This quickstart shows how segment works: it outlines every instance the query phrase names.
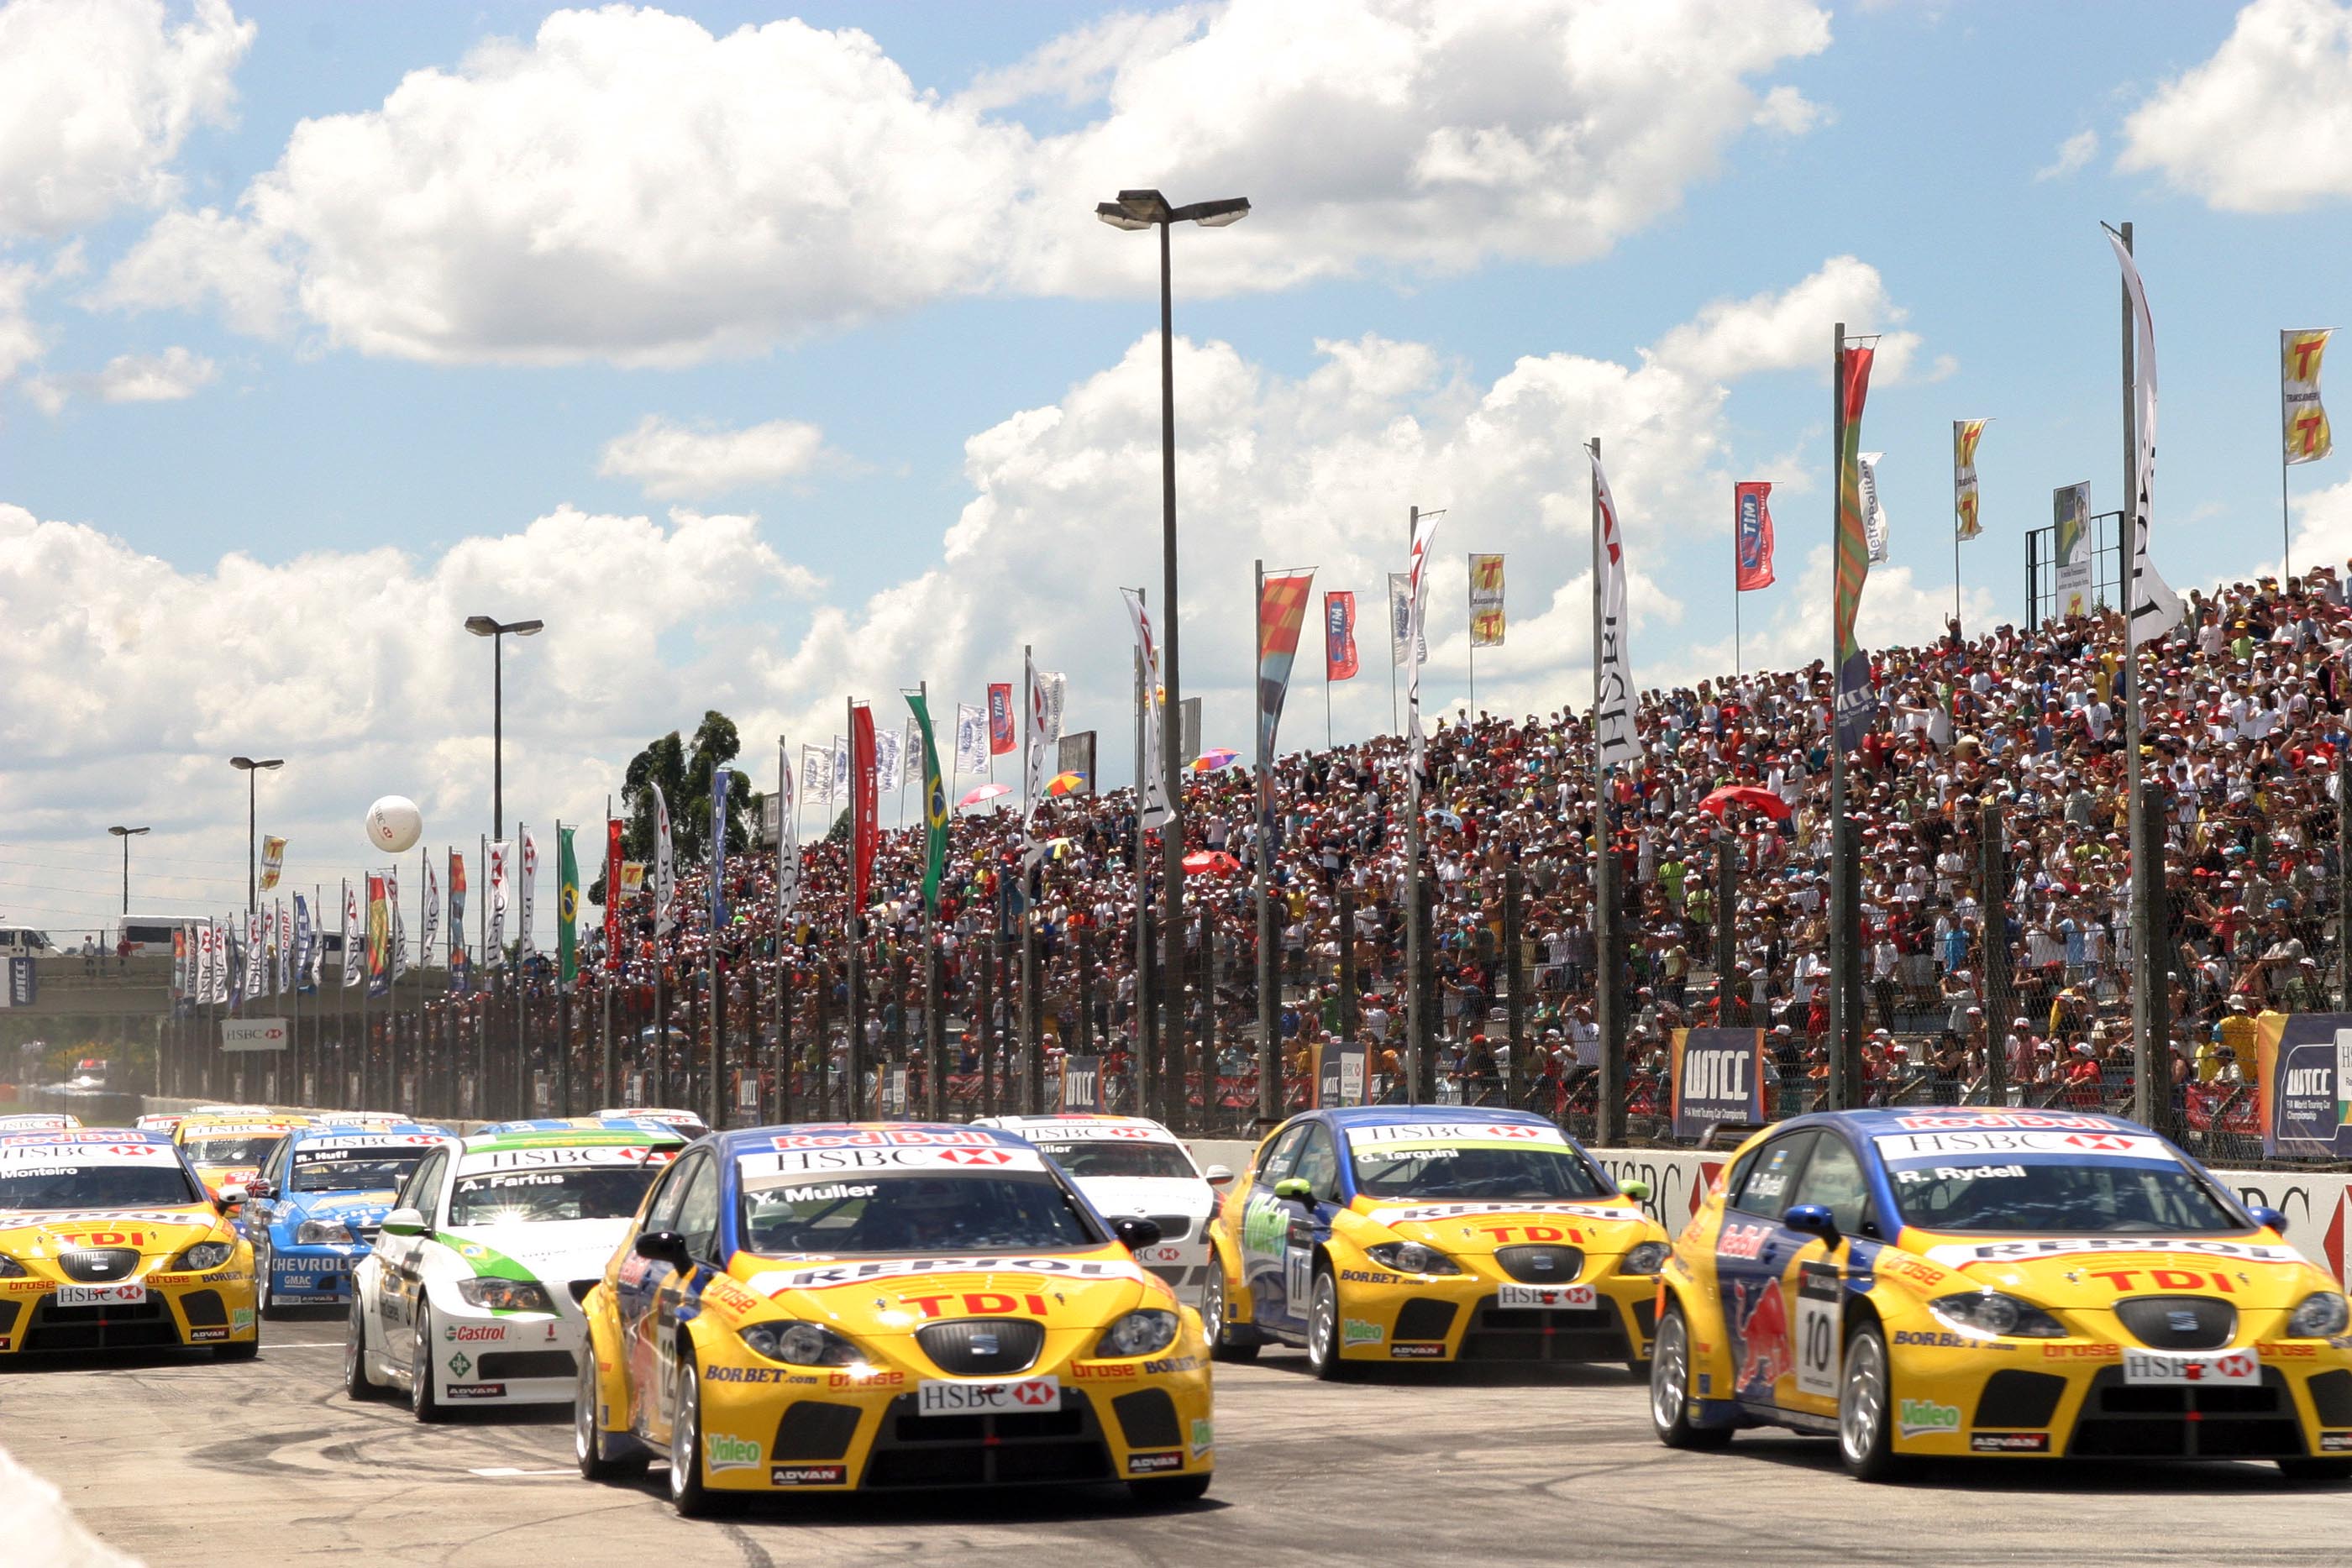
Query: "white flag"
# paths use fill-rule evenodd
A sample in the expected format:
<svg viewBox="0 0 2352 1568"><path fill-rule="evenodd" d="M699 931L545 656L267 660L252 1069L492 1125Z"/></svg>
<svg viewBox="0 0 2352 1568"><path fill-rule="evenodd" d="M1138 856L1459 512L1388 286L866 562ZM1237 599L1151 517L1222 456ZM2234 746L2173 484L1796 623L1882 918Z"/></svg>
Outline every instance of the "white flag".
<svg viewBox="0 0 2352 1568"><path fill-rule="evenodd" d="M357 894L351 882L344 883L344 903L341 931L341 983L344 989L358 986L364 977L364 928L362 923Z"/></svg>
<svg viewBox="0 0 2352 1568"><path fill-rule="evenodd" d="M1049 745L1047 731L1047 697L1038 671L1033 662L1024 657L1024 686L1028 696L1029 739L1025 775L1023 827L1024 837L1028 837L1028 824L1044 800L1044 787L1048 776L1045 765Z"/></svg>
<svg viewBox="0 0 2352 1568"><path fill-rule="evenodd" d="M654 894L656 936L666 936L673 927L675 883L672 829L665 798L657 784L648 784L654 800L656 853Z"/></svg>
<svg viewBox="0 0 2352 1568"><path fill-rule="evenodd" d="M1407 662L1408 647L1417 647L1419 660L1424 664L1428 658L1425 634L1414 640L1412 633L1412 576L1408 573L1388 573L1389 598L1392 666L1402 667Z"/></svg>
<svg viewBox="0 0 2352 1568"><path fill-rule="evenodd" d="M1642 754L1634 721L1635 690L1630 670L1626 576L1620 521L1598 453L1588 447L1600 533L1595 554L1597 576L1595 587L1599 608L1599 643L1595 649L1595 722L1600 764L1606 768L1637 761Z"/></svg>
<svg viewBox="0 0 2352 1568"><path fill-rule="evenodd" d="M779 748L779 841L777 880L779 921L788 922L796 906L800 891L801 867L795 807L795 786L787 748L780 737Z"/></svg>
<svg viewBox="0 0 2352 1568"><path fill-rule="evenodd" d="M814 747L803 747L800 787L800 795L823 809L831 798L832 757L829 751ZM830 827L828 822L820 827Z"/></svg>
<svg viewBox="0 0 2352 1568"><path fill-rule="evenodd" d="M290 913L284 900L274 901L272 935L275 947L274 991L279 994L290 993L294 989L292 925Z"/></svg>
<svg viewBox="0 0 2352 1568"><path fill-rule="evenodd" d="M906 733L895 727L877 728L875 736L875 768L877 797L898 791L903 784L904 741Z"/></svg>
<svg viewBox="0 0 2352 1568"><path fill-rule="evenodd" d="M985 774L989 768L988 734L985 708L980 706L959 703L956 706L956 724L953 770L956 776Z"/></svg>
<svg viewBox="0 0 2352 1568"><path fill-rule="evenodd" d="M836 736L834 739L830 779L831 787L828 798L828 806L846 805L849 798L850 774L849 743L845 737Z"/></svg>
<svg viewBox="0 0 2352 1568"><path fill-rule="evenodd" d="M1863 517L1868 548L1868 561L1874 566L1887 563L1889 559L1889 526L1876 481L1875 467L1883 456L1882 453L1859 453L1858 462Z"/></svg>
<svg viewBox="0 0 2352 1568"><path fill-rule="evenodd" d="M493 967L503 964L504 958L506 916L509 899L509 864L511 846L509 841L491 841L488 849L488 895L486 927L488 948L488 962Z"/></svg>
<svg viewBox="0 0 2352 1568"><path fill-rule="evenodd" d="M266 915L258 911L247 914L245 925L245 959L243 981L243 997L248 1000L260 998L267 984L267 955Z"/></svg>
<svg viewBox="0 0 2352 1568"><path fill-rule="evenodd" d="M535 904L535 880L538 862L535 840L525 829L521 833L520 847L517 942L518 960L533 953L532 933Z"/></svg>
<svg viewBox="0 0 2352 1568"><path fill-rule="evenodd" d="M1120 590L1133 622L1138 653L1142 664L1142 774L1138 789L1141 825L1148 831L1163 827L1173 814L1168 794L1162 742L1164 725L1156 645L1142 597L1136 590Z"/></svg>
<svg viewBox="0 0 2352 1568"><path fill-rule="evenodd" d="M2140 274L2118 234L2109 230L2110 244L2120 264L2134 318L2137 419L2136 495L2132 509L2133 544L2127 600L2129 640L2133 646L2158 638L2184 621L2182 603L2157 571L2151 558L2151 505L2158 402L2158 371L2152 322Z"/></svg>
<svg viewBox="0 0 2352 1568"><path fill-rule="evenodd" d="M436 949L440 896L435 866L431 855L423 856L424 888L420 937L417 952L417 964L420 970L429 967Z"/></svg>
<svg viewBox="0 0 2352 1568"><path fill-rule="evenodd" d="M1440 513L1423 513L1416 518L1409 559L1408 643L1407 721L1412 767L1419 772L1425 765L1425 737L1422 724L1419 701L1421 671L1426 658L1425 617L1428 585L1429 549Z"/></svg>

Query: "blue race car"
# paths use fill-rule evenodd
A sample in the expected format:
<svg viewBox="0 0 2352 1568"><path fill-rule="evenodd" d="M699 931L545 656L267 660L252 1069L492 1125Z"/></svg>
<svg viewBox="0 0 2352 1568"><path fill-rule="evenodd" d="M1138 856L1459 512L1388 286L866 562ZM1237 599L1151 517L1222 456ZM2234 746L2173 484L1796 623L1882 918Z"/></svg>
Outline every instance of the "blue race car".
<svg viewBox="0 0 2352 1568"><path fill-rule="evenodd" d="M253 1242L260 1312L268 1317L281 1306L341 1304L349 1301L351 1272L370 1249L399 1188L428 1153L457 1142L447 1130L436 1125L407 1122L370 1128L328 1127L299 1130L281 1142L256 1178L245 1186L237 1227Z"/></svg>

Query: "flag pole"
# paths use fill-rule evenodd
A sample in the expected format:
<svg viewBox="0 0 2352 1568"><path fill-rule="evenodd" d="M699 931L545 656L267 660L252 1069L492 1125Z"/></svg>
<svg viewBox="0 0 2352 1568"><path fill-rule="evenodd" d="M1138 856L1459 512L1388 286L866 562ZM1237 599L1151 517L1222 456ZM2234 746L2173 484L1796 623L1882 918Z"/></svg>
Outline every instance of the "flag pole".
<svg viewBox="0 0 2352 1568"><path fill-rule="evenodd" d="M1741 658L1740 595L1739 579L1740 562L1740 514L1737 488L1735 494L1734 566L1734 592L1733 596L1734 627L1735 682L1742 676Z"/></svg>
<svg viewBox="0 0 2352 1568"><path fill-rule="evenodd" d="M420 868L419 885L420 903L419 946L415 957L418 975L417 1043L417 1096L414 1103L397 1108L407 1109L414 1114L420 1113L431 1082L426 1021L429 986L426 972L432 943L425 938L430 928L432 896L429 876L430 851L419 841Z"/></svg>
<svg viewBox="0 0 2352 1568"><path fill-rule="evenodd" d="M2141 750L2143 725L2134 623L2139 595L2135 568L2139 558L2137 529L2147 500L2139 492L2137 465L2137 371L2134 315L2128 277L2121 282L2120 351L2126 509L2125 527L2129 531L2123 597L2121 658L2124 680L2133 968L2132 1011L2134 1054L2132 1115L2144 1125L2155 1125L2158 1103L2153 1075L2160 1042L2157 1040L2158 991L2164 961L2155 951L2154 904L2158 873L2148 852L2155 848L2147 820ZM2126 254L2134 251L2133 225L2126 220L2115 230Z"/></svg>
<svg viewBox="0 0 2352 1568"><path fill-rule="evenodd" d="M1844 984L1846 950L1853 936L1845 925L1855 869L1849 851L1848 830L1849 806L1845 749L1838 731L1837 683L1843 653L1833 612L1831 670L1832 863L1828 1106L1843 1109L1858 1103L1857 1085L1847 1082L1848 1056L1846 1049L1848 991ZM1832 378L1832 550L1833 564L1841 543L1846 412L1844 370L1846 338L1843 320L1833 326Z"/></svg>
<svg viewBox="0 0 2352 1568"><path fill-rule="evenodd" d="M1609 770L1601 740L1603 635L1603 528L1598 469L1591 488L1590 520L1593 716L1592 727L1594 808L1592 856L1596 948L1595 1011L1599 1035L1599 1071L1595 1084L1594 1141L1604 1146L1621 1142L1620 1113L1623 1071L1622 1039L1616 872L1612 858ZM1594 435L1587 445L1596 463L1601 451L1601 438Z"/></svg>
<svg viewBox="0 0 2352 1568"><path fill-rule="evenodd" d="M2286 435L2289 429L2284 351L2287 334L2281 332L2282 349L2280 383L2280 400L2281 416L2279 441L2281 480L2282 564L2281 585L2283 591L2292 580L2290 516L2288 484L2288 449Z"/></svg>
<svg viewBox="0 0 2352 1568"><path fill-rule="evenodd" d="M1327 722L1327 751L1333 749L1332 730L1332 687L1331 664L1329 601L1327 594L1324 616L1324 660L1326 667Z"/></svg>
<svg viewBox="0 0 2352 1568"><path fill-rule="evenodd" d="M1267 698L1260 678L1255 716L1257 775L1255 849L1258 999L1258 1129L1269 1129L1280 1119L1282 1067L1277 1018L1279 1000L1271 897L1272 815L1271 766L1273 761L1265 709ZM1265 658L1265 574L1262 558L1254 562L1255 588L1253 599L1254 640L1257 655L1253 664L1262 668ZM1204 1071L1213 1083L1213 1066ZM1213 994L1205 1005L1214 1006Z"/></svg>
<svg viewBox="0 0 2352 1568"><path fill-rule="evenodd" d="M1465 574L1465 611L1468 616L1465 659L1465 723L1469 713L1475 709L1475 607L1470 603L1468 596L1475 594L1475 574Z"/></svg>
<svg viewBox="0 0 2352 1568"><path fill-rule="evenodd" d="M1133 844L1135 888L1135 983L1130 1021L1133 1044L1130 1055L1131 1104L1137 1113L1149 1115L1157 1078L1145 1021L1153 1003L1153 989L1146 983L1149 973L1149 924L1150 885L1146 832L1143 823L1145 795L1145 727L1149 718L1150 694L1145 685L1149 675L1140 646L1134 654L1135 722L1135 822ZM1136 589L1138 604L1147 604L1147 589Z"/></svg>
<svg viewBox="0 0 2352 1568"><path fill-rule="evenodd" d="M1960 517L1958 505L1960 468L1959 424L1956 422L1953 455L1955 508L1952 526L1955 566L1954 596L1954 642L1958 643L1961 631L1961 604L1962 601Z"/></svg>

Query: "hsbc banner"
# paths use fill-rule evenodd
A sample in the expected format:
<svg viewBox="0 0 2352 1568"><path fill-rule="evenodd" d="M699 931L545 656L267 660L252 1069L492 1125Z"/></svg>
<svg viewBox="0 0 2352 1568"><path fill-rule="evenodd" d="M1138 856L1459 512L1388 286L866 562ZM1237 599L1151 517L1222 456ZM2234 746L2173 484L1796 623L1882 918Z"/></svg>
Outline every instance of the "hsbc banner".
<svg viewBox="0 0 2352 1568"><path fill-rule="evenodd" d="M1677 1139L1697 1139L1713 1126L1727 1124L1758 1124L1765 1121L1762 1088L1762 1029L1692 1029L1675 1031L1672 1038L1673 1133Z"/></svg>
<svg viewBox="0 0 2352 1568"><path fill-rule="evenodd" d="M2352 1158L2352 1014L2265 1014L2257 1019L2257 1090L2265 1157L2299 1156L2325 1159Z"/></svg>
<svg viewBox="0 0 2352 1568"><path fill-rule="evenodd" d="M281 1017L222 1019L222 1049L226 1051L280 1051L288 1049L290 1036L286 1019Z"/></svg>

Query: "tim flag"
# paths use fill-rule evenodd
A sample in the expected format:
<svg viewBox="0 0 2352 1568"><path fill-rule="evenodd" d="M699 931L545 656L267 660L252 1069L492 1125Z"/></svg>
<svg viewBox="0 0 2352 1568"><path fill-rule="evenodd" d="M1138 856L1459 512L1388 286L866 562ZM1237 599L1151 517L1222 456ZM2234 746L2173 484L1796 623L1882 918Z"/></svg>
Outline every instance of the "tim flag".
<svg viewBox="0 0 2352 1568"><path fill-rule="evenodd" d="M2332 329L2283 330L2281 336L2283 432L2285 465L2314 462L2328 456L2332 450L2331 430L2320 397L2321 360Z"/></svg>
<svg viewBox="0 0 2352 1568"><path fill-rule="evenodd" d="M1142 669L1141 774L1139 785L1141 826L1149 831L1164 826L1172 814L1168 794L1163 749L1164 728L1162 697L1152 628L1141 595L1137 590L1122 589L1120 592L1129 611L1135 633L1138 656Z"/></svg>
<svg viewBox="0 0 2352 1568"><path fill-rule="evenodd" d="M1979 491L1976 462L1978 447L1987 419L1956 420L1953 423L1953 466L1957 536L1961 539L1974 539L1981 533L1979 507Z"/></svg>
<svg viewBox="0 0 2352 1568"><path fill-rule="evenodd" d="M1622 530L1599 453L1588 446L1595 506L1597 537L1594 543L1599 635L1595 649L1595 720L1599 764L1605 768L1638 762L1642 752L1634 723L1635 691L1629 665L1627 591Z"/></svg>
<svg viewBox="0 0 2352 1568"><path fill-rule="evenodd" d="M1845 752L1858 748L1867 729L1874 707L1869 659L1859 644L1856 628L1860 598L1868 574L1870 558L1862 487L1860 429L1874 350L1839 346L1836 382L1842 423L1834 552L1833 623L1835 744Z"/></svg>
<svg viewBox="0 0 2352 1568"><path fill-rule="evenodd" d="M464 995L467 986L467 977L469 965L465 932L467 884L466 865L460 853L453 849L448 860L448 916L449 920L448 959L453 990Z"/></svg>
<svg viewBox="0 0 2352 1568"><path fill-rule="evenodd" d="M1009 683L991 683L987 691L988 735L989 753L992 757L1014 751L1016 745L1013 702L1013 685Z"/></svg>
<svg viewBox="0 0 2352 1568"><path fill-rule="evenodd" d="M1758 591L1771 586L1775 580L1773 561L1774 538L1769 507L1770 482L1744 482L1735 485L1735 562L1736 591Z"/></svg>
<svg viewBox="0 0 2352 1568"><path fill-rule="evenodd" d="M1399 647L1411 654L1407 661L1407 725L1412 767L1419 772L1425 767L1425 738L1420 714L1420 674L1426 656L1425 613L1428 583L1429 549L1440 512L1420 514L1415 520L1407 574L1407 612ZM1391 577L1391 591L1396 579Z"/></svg>
<svg viewBox="0 0 2352 1568"><path fill-rule="evenodd" d="M1501 554L1473 554L1468 557L1470 643L1473 648L1501 646L1505 641L1504 558Z"/></svg>
<svg viewBox="0 0 2352 1568"><path fill-rule="evenodd" d="M1352 591L1332 591L1324 595L1326 642L1326 681L1350 680L1359 674L1360 664L1355 637L1356 609L1355 595Z"/></svg>
<svg viewBox="0 0 2352 1568"><path fill-rule="evenodd" d="M1257 622L1257 674L1258 758L1262 766L1270 766L1276 753L1276 737L1307 606L1311 600L1312 570L1305 572L1265 576L1261 581Z"/></svg>
<svg viewBox="0 0 2352 1568"><path fill-rule="evenodd" d="M2135 456L2136 494L2133 504L2128 622L2132 646L2160 637L2183 621L2182 603L2156 570L2151 559L2151 508L2158 382L2152 320L2141 278L2131 253L2117 234L2109 230L2111 244L2121 268L2135 327L2137 443Z"/></svg>

